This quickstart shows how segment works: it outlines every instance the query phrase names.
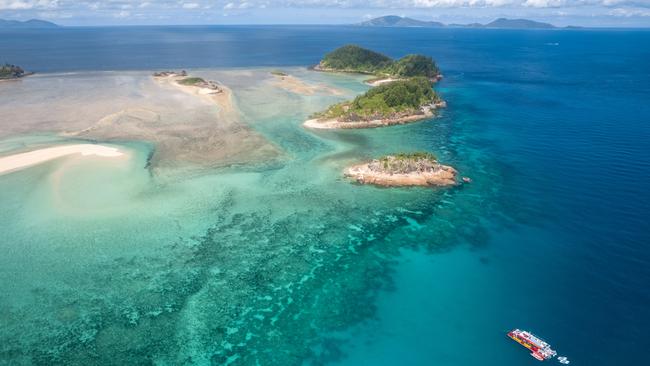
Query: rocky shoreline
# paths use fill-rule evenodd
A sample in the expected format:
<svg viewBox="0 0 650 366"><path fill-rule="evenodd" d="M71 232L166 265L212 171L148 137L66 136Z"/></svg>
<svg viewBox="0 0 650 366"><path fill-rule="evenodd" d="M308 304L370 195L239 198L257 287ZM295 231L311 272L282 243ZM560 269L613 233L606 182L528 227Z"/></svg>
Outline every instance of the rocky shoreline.
<svg viewBox="0 0 650 366"><path fill-rule="evenodd" d="M351 166L345 169L344 176L353 179L358 183L363 184L370 184L385 187L433 186L451 186L459 184L456 179L458 173L453 167L440 164L431 158L427 157L409 157L387 156L380 159L376 159L366 163Z"/></svg>

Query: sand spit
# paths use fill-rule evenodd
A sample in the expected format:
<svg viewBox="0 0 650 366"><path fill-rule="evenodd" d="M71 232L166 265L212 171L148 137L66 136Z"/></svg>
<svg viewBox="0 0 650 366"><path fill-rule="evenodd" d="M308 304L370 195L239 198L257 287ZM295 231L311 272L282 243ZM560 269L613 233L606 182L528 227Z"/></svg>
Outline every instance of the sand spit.
<svg viewBox="0 0 650 366"><path fill-rule="evenodd" d="M62 157L77 154L84 156L94 156L111 158L120 157L124 155L119 149L102 145L86 144L74 144L41 149L23 153L0 157L0 174L8 173L52 160Z"/></svg>
<svg viewBox="0 0 650 366"><path fill-rule="evenodd" d="M296 94L305 95L323 94L334 95L342 95L343 93L339 90L325 85L319 84L315 85L306 83L300 78L287 74L273 73L274 77L271 82L274 86Z"/></svg>
<svg viewBox="0 0 650 366"><path fill-rule="evenodd" d="M369 184L387 187L414 186L449 186L457 184L456 179L457 172L453 167L440 165L438 169L430 171L423 171L404 173L393 173L373 170L370 166L370 163L355 165L348 168L344 171L344 176L351 178L362 184Z"/></svg>

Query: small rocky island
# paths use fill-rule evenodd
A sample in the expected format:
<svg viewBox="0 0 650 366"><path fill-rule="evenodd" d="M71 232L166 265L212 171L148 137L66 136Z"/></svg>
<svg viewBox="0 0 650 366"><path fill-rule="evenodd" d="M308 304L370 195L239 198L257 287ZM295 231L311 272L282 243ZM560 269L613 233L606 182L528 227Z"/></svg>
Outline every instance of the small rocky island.
<svg viewBox="0 0 650 366"><path fill-rule="evenodd" d="M357 97L353 100L340 103L330 106L327 110L314 114L311 119L304 123L304 127L323 129L370 128L387 126L412 122L432 117L435 110L446 106L445 102L441 99L433 89L431 81L424 77L415 77L383 84L369 90L364 94Z"/></svg>
<svg viewBox="0 0 650 366"><path fill-rule="evenodd" d="M166 71L156 72L153 74L154 78L159 79L170 79L179 85L186 86L190 86L198 88L206 93L211 94L221 93L224 91L217 82L208 80L208 82L202 78L198 77L188 77L188 73L184 70L180 72L172 71Z"/></svg>
<svg viewBox="0 0 650 366"><path fill-rule="evenodd" d="M351 166L344 171L344 176L352 179L361 184L369 184L387 187L414 186L449 186L457 184L456 177L458 172L452 167L440 164L434 155L426 152L390 155L362 164Z"/></svg>
<svg viewBox="0 0 650 366"><path fill-rule="evenodd" d="M442 77L438 68L432 58L427 56L416 54L407 55L398 60L394 60L387 56L377 52L354 45L345 45L325 55L318 65L314 66L314 70L321 71L359 73L372 75L375 77L367 81L368 84L375 86L384 83L407 78L416 77L424 77L429 79L433 82L437 81Z"/></svg>
<svg viewBox="0 0 650 366"><path fill-rule="evenodd" d="M14 65L10 64L6 64L0 67L0 80L7 80L16 79L32 74L25 72L21 67Z"/></svg>

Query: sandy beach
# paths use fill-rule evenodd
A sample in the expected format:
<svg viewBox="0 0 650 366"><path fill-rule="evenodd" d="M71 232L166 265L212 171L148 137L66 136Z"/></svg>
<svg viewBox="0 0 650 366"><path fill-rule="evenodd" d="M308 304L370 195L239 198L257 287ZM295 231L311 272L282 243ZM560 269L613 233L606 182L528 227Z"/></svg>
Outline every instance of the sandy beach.
<svg viewBox="0 0 650 366"><path fill-rule="evenodd" d="M11 172L56 159L62 157L77 154L84 156L94 156L111 158L120 157L124 155L119 149L102 145L86 144L74 144L41 149L23 153L0 157L0 174Z"/></svg>
<svg viewBox="0 0 650 366"><path fill-rule="evenodd" d="M386 78L384 79L372 80L364 82L368 85L375 87L383 84L401 80L405 80L404 79L398 78Z"/></svg>

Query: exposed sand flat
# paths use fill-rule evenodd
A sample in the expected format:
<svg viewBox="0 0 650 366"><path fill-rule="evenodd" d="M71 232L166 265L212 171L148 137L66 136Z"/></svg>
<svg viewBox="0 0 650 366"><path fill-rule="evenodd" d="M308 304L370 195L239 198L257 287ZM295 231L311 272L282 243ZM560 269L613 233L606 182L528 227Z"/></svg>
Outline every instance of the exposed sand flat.
<svg viewBox="0 0 650 366"><path fill-rule="evenodd" d="M319 84L315 85L306 83L300 78L290 75L275 75L271 83L275 86L296 94L305 95L313 95L319 93L333 95L342 95L343 93L339 90L325 85Z"/></svg>
<svg viewBox="0 0 650 366"><path fill-rule="evenodd" d="M0 174L18 170L42 163L62 157L75 154L80 154L83 156L88 156L111 157L109 158L119 157L125 155L119 149L102 145L86 144L74 144L41 149L18 154L0 157Z"/></svg>

